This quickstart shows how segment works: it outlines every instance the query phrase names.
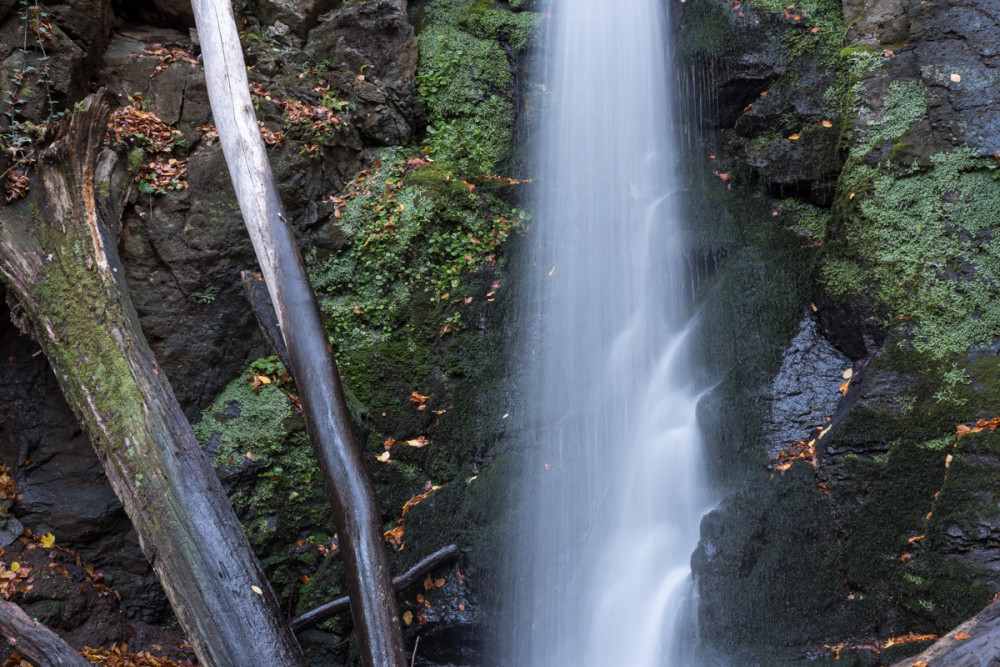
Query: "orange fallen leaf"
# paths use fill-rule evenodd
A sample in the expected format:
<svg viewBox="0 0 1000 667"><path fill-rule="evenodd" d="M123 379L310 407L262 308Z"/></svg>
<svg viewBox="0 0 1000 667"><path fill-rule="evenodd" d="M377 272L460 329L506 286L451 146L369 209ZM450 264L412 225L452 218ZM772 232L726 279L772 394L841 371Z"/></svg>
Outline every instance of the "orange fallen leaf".
<svg viewBox="0 0 1000 667"><path fill-rule="evenodd" d="M920 541L924 539L925 535L917 535L919 536L915 536L908 539L908 542L912 544Z"/></svg>
<svg viewBox="0 0 1000 667"><path fill-rule="evenodd" d="M385 531L383 536L386 541L391 542L399 549L401 549L404 535L404 525L400 525L390 531Z"/></svg>
<svg viewBox="0 0 1000 667"><path fill-rule="evenodd" d="M799 138L799 134L795 133L788 137L789 140L794 141L798 140Z"/></svg>
<svg viewBox="0 0 1000 667"><path fill-rule="evenodd" d="M434 584L436 588L440 588L444 586L446 582L444 578L439 578L434 581Z"/></svg>
<svg viewBox="0 0 1000 667"><path fill-rule="evenodd" d="M416 438L405 441L406 444L412 447L417 448L422 448L429 445L430 443L425 436L419 436Z"/></svg>
<svg viewBox="0 0 1000 667"><path fill-rule="evenodd" d="M970 634L963 632L955 634L953 638L953 639L958 640L965 640L970 638L971 636Z"/></svg>
<svg viewBox="0 0 1000 667"><path fill-rule="evenodd" d="M949 453L946 457L945 463L945 467L948 468L950 467L950 463L951 463L953 459L953 455Z"/></svg>
<svg viewBox="0 0 1000 667"><path fill-rule="evenodd" d="M423 582L424 591L425 590L430 590L433 586L433 581L430 575L428 574Z"/></svg>
<svg viewBox="0 0 1000 667"><path fill-rule="evenodd" d="M826 128L831 128L833 125L832 121L826 120L821 120L821 125Z"/></svg>

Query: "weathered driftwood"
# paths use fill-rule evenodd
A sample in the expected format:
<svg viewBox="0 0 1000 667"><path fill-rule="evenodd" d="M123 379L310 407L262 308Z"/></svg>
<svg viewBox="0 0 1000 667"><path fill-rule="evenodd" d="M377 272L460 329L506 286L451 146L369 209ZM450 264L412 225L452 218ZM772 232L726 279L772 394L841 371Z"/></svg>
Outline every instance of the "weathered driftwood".
<svg viewBox="0 0 1000 667"><path fill-rule="evenodd" d="M292 233L287 222L255 116L249 92L246 70L232 9L229 0L194 0L193 5L213 115L238 200L289 354L291 369L303 404L307 428L323 473L339 533L352 612L363 666L405 666L401 627L381 527L381 518L372 483L350 424L343 392L317 304Z"/></svg>
<svg viewBox="0 0 1000 667"><path fill-rule="evenodd" d="M1000 662L1000 602L993 602L970 620L960 625L918 655L896 663L893 667L912 667L924 662L928 667L996 667ZM956 635L966 637L962 639L956 639Z"/></svg>
<svg viewBox="0 0 1000 667"><path fill-rule="evenodd" d="M36 335L75 414L86 427L109 480L135 527L144 553L152 565L201 664L240 667L251 665L305 665L301 650L281 614L272 593L219 482L145 340L128 293L114 235L133 178L119 169L115 153L102 149L110 107L109 96L101 92L81 101L53 144L43 150L30 196L4 209L0 233L0 273L31 319Z"/></svg>
<svg viewBox="0 0 1000 667"><path fill-rule="evenodd" d="M18 652L23 658L37 667L87 667L91 665L51 630L41 624L34 621L16 604L0 599L0 632L14 650Z"/></svg>
<svg viewBox="0 0 1000 667"><path fill-rule="evenodd" d="M395 591L401 591L415 584L427 573L457 557L459 549L454 545L449 545L423 558L403 573L393 579L392 584ZM289 623L294 632L298 632L305 628L325 620L348 609L350 605L349 596L342 596L333 600L318 606L291 619Z"/></svg>

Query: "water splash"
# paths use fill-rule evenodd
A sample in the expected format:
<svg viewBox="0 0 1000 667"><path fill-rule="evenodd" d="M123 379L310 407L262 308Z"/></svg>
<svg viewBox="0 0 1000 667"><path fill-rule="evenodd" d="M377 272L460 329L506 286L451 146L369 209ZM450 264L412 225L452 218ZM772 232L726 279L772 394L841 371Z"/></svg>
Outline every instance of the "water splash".
<svg viewBox="0 0 1000 667"><path fill-rule="evenodd" d="M689 563L705 501L696 409L700 393L692 373L681 228L678 219L678 160L673 141L667 18L660 0L555 0L551 8L550 65L545 79L552 96L539 170L543 195L535 225L539 239L535 257L540 329L537 359L538 377L532 402L537 448L531 466L536 488L528 500L538 519L521 561L531 563L522 583L531 607L520 611L511 663L537 667L589 665L643 667L686 664L692 587Z"/></svg>

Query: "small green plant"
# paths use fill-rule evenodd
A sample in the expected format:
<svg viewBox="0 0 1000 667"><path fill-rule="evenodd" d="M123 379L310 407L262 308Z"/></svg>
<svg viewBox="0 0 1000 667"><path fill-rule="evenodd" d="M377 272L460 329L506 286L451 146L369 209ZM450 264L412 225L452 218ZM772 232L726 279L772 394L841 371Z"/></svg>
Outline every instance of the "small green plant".
<svg viewBox="0 0 1000 667"><path fill-rule="evenodd" d="M251 368L255 373L268 376L273 375L281 376L287 373L285 366L275 355L258 359L250 363Z"/></svg>
<svg viewBox="0 0 1000 667"><path fill-rule="evenodd" d="M192 292L189 296L194 302L201 304L207 304L212 302L216 299L220 292L219 288L213 285L210 285L199 291ZM143 190L143 183L140 181L140 190Z"/></svg>

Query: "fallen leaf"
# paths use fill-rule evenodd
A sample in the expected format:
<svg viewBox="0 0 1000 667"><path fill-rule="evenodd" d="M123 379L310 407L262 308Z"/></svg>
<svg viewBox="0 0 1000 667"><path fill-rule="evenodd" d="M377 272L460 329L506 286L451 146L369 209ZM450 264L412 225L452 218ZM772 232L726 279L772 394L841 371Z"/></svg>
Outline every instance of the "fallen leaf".
<svg viewBox="0 0 1000 667"><path fill-rule="evenodd" d="M915 536L908 539L908 542L912 544L920 541L924 539L925 535L917 535L919 536Z"/></svg>
<svg viewBox="0 0 1000 667"><path fill-rule="evenodd" d="M948 468L950 467L950 463L951 463L953 459L953 455L949 453L946 457L945 463L945 467Z"/></svg>
<svg viewBox="0 0 1000 667"><path fill-rule="evenodd" d="M40 543L42 547L46 548L50 548L54 545L55 541L54 535L50 532L40 537Z"/></svg>
<svg viewBox="0 0 1000 667"><path fill-rule="evenodd" d="M444 586L446 582L444 578L439 578L434 581L434 584L436 588L440 588Z"/></svg>
<svg viewBox="0 0 1000 667"><path fill-rule="evenodd" d="M259 587L255 585L251 585L251 590L258 595L262 595L263 594L263 590Z"/></svg>
<svg viewBox="0 0 1000 667"><path fill-rule="evenodd" d="M404 622L407 626L411 625L413 620L413 615L411 611L408 610L404 612L402 617Z"/></svg>
<svg viewBox="0 0 1000 667"><path fill-rule="evenodd" d="M952 73L950 77L951 81L956 83L960 83L962 79L962 78L959 74L955 73Z"/></svg>
<svg viewBox="0 0 1000 667"><path fill-rule="evenodd" d="M792 141L795 141L799 139L799 134L796 133L789 136L788 139Z"/></svg>
<svg viewBox="0 0 1000 667"><path fill-rule="evenodd" d="M391 542L399 549L401 549L404 535L404 525L400 525L389 531L384 531L384 539Z"/></svg>
<svg viewBox="0 0 1000 667"><path fill-rule="evenodd" d="M821 120L821 125L826 128L832 128L833 124L831 121L827 120Z"/></svg>
<svg viewBox="0 0 1000 667"><path fill-rule="evenodd" d="M959 633L958 633L952 637L956 640L965 640L970 638L971 636L970 634L963 632Z"/></svg>
<svg viewBox="0 0 1000 667"><path fill-rule="evenodd" d="M384 451L375 457L380 462L388 462L390 459L390 451Z"/></svg>
<svg viewBox="0 0 1000 667"><path fill-rule="evenodd" d="M849 380L852 378L853 374L853 368L848 368L843 372L842 376L845 380Z"/></svg>
<svg viewBox="0 0 1000 667"><path fill-rule="evenodd" d="M416 438L405 441L406 444L412 447L417 448L422 448L430 444L426 437L422 436L419 436Z"/></svg>
<svg viewBox="0 0 1000 667"><path fill-rule="evenodd" d="M424 590L428 590L432 588L433 586L433 580L432 580L430 575L428 574L423 582L423 584Z"/></svg>

